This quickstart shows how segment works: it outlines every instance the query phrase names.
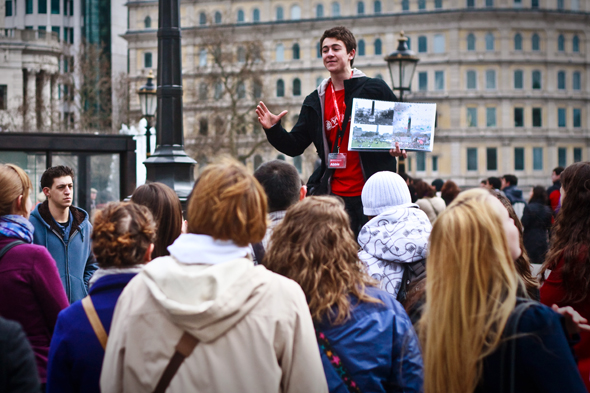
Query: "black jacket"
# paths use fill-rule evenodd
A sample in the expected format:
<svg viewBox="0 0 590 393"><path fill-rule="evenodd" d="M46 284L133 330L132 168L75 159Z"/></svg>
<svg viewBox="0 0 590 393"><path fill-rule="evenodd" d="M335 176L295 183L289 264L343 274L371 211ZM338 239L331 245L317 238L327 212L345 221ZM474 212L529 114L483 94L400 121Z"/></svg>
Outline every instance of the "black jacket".
<svg viewBox="0 0 590 393"><path fill-rule="evenodd" d="M328 185L332 171L326 171L326 162L331 148L324 132L323 121L324 101L327 80L320 87L306 97L302 106L297 123L289 133L281 126L280 122L268 130L265 130L269 143L279 151L292 157L301 155L310 144L314 144L321 163L308 180L308 188L310 195L314 195L329 193L330 189ZM344 81L346 111L343 124L348 124L351 115L353 98L360 98L387 101L397 101L395 95L383 80L368 78L356 69L353 78ZM387 152L359 152L360 160L365 180L375 173L381 171L396 171L396 159Z"/></svg>
<svg viewBox="0 0 590 393"><path fill-rule="evenodd" d="M523 215L521 221L524 228L523 235L523 243L529 257L531 263L540 264L544 262L548 247L548 232L551 227L552 212L549 207L541 203L537 203L533 202L528 204L524 209Z"/></svg>
<svg viewBox="0 0 590 393"><path fill-rule="evenodd" d="M0 392L17 392L27 393L40 391L39 379L34 355L26 336L18 323L4 319L0 317Z"/></svg>

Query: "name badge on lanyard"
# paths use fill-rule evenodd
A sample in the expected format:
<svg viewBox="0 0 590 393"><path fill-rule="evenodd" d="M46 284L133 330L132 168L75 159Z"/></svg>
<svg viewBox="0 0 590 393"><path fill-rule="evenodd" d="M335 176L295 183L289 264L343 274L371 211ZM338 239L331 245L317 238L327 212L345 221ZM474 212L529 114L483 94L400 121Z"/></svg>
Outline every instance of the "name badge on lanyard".
<svg viewBox="0 0 590 393"><path fill-rule="evenodd" d="M337 147L336 152L330 153L328 156L328 168L333 169L345 169L347 164L347 154L339 152L340 146L341 141L344 136L344 132L342 126L343 121L343 117L340 112L336 98L335 92L332 84L330 80L330 85L334 107L336 112L338 124L338 130L336 140Z"/></svg>

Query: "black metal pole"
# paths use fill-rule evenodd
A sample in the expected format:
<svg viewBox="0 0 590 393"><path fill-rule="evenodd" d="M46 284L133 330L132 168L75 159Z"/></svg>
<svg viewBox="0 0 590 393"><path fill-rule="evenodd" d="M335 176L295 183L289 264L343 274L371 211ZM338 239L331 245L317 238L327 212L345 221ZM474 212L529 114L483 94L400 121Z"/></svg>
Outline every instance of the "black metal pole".
<svg viewBox="0 0 590 393"><path fill-rule="evenodd" d="M145 137L146 135L146 158L150 157L151 153L151 129L150 131L151 125L151 121L150 121L152 116L146 116L146 121L147 123Z"/></svg>
<svg viewBox="0 0 590 393"><path fill-rule="evenodd" d="M157 138L157 147L154 153L143 163L147 166L147 182L161 182L171 187L177 194L184 206L194 183L193 168L196 162L185 153L183 145L182 81L181 68L181 51L180 0L159 0L159 7L157 94L158 98L156 132Z"/></svg>

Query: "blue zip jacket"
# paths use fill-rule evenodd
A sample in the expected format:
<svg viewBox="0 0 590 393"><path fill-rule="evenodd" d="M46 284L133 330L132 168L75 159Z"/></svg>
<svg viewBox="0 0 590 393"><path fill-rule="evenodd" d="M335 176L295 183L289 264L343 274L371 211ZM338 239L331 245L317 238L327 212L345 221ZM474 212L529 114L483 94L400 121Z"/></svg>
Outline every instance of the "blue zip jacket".
<svg viewBox="0 0 590 393"><path fill-rule="evenodd" d="M70 213L72 221L68 242L64 242L60 229L49 211L48 202L46 201L36 206L30 217L30 222L34 225L33 243L46 247L56 263L60 277L70 304L85 297L88 293L88 282L97 267L95 259L91 251L91 240L92 226L88 219L88 214L80 208L70 207Z"/></svg>
<svg viewBox="0 0 590 393"><path fill-rule="evenodd" d="M331 325L325 322L316 325L317 329L326 336L333 350L349 373L352 380L359 386L361 391L374 393L385 392L423 392L423 362L418 340L409 318L400 303L390 294L377 288L369 287L365 289L368 295L381 300L383 304L361 302L353 306L350 319L339 325ZM330 393L349 393L346 386L320 346L322 360Z"/></svg>
<svg viewBox="0 0 590 393"><path fill-rule="evenodd" d="M47 376L46 393L100 393L99 382L103 359L105 353L92 328L84 310L81 301L77 301L69 307L60 312L50 347ZM118 299L124 288L137 273L121 273L104 276L97 280L90 290L90 296L99 317L107 334L109 334L114 310Z"/></svg>

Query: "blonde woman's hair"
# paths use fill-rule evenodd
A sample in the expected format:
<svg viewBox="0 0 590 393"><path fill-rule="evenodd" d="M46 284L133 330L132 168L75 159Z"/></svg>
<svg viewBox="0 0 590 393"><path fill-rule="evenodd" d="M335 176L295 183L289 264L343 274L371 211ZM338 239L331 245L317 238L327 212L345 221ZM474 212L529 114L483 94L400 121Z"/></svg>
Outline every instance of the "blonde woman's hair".
<svg viewBox="0 0 590 393"><path fill-rule="evenodd" d="M476 388L482 373L482 360L497 348L507 321L516 304L517 288L521 285L510 254L501 219L491 202L494 198L487 190L473 189L460 194L438 218L430 236L430 251L427 266L426 302L423 315L419 323L419 331L424 353L424 371L425 393L471 393Z"/></svg>
<svg viewBox="0 0 590 393"><path fill-rule="evenodd" d="M32 188L32 184L28 176L22 168L12 164L0 164L0 216L14 214L15 202L18 197L22 195L21 211L19 212L27 215L30 213L25 211L26 207L26 202L29 197L30 191Z"/></svg>
<svg viewBox="0 0 590 393"><path fill-rule="evenodd" d="M327 321L337 325L349 318L351 306L350 295L354 295L359 301L376 303L381 302L365 293L366 286L377 286L376 282L368 276L358 258L358 246L349 225L349 219L341 200L333 197L309 197L289 208L282 223L276 227L271 237L271 245L265 257L265 264L270 270L296 281L302 288L306 296L312 317L316 322Z"/></svg>

